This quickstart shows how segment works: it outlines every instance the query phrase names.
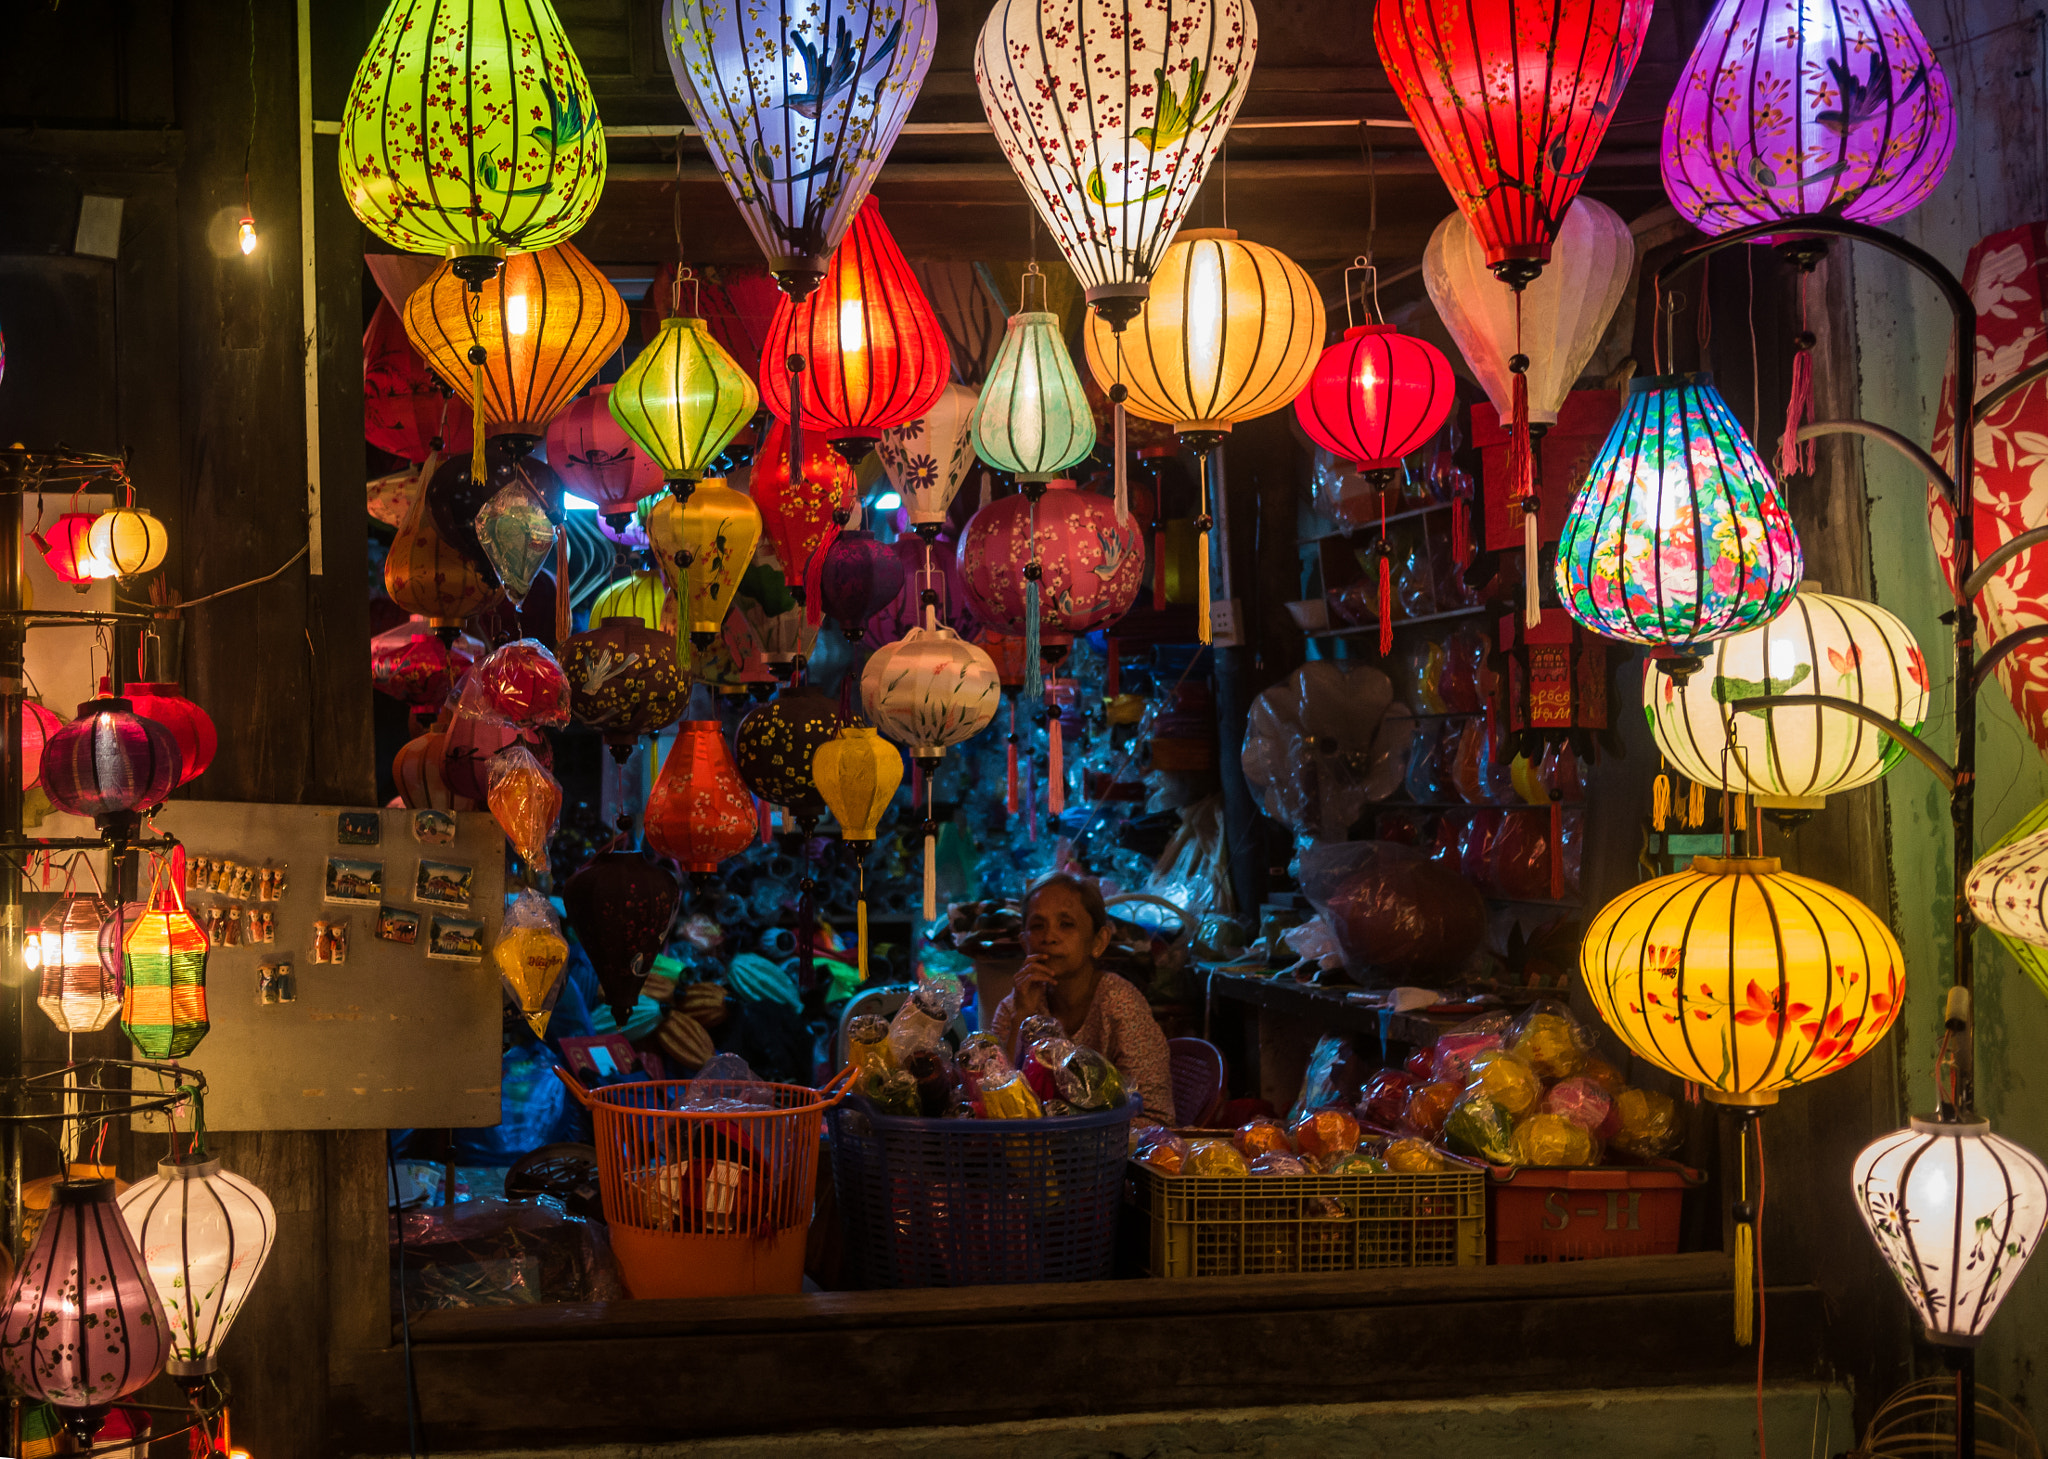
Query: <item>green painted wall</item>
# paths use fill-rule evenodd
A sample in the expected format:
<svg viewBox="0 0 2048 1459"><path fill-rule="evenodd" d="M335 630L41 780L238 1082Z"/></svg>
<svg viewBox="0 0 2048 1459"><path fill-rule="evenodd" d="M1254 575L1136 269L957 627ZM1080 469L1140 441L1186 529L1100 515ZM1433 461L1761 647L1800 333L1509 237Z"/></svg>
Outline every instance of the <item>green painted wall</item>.
<svg viewBox="0 0 2048 1459"><path fill-rule="evenodd" d="M2048 174L2042 141L2044 84L2033 0L1969 0L1944 7L1922 2L1915 9L1946 70L1960 110L1956 157L1934 198L1892 229L1960 273L1970 247L1986 234L2048 215ZM1908 762L1886 781L1898 934L1907 955L1909 991L1894 1050L1910 1105L1923 1112L1934 1104L1932 1066L1950 968L1951 840L1947 800L1931 777ZM1858 250L1854 262L1861 414L1926 443L1930 438L1950 340L1951 315L1933 290L1902 266L1869 250ZM2040 1052L2048 1047L2048 1001L1987 933L1977 936L1980 1107L2000 1132L2048 1156L2048 1080ZM1946 594L1929 536L1924 479L1886 447L1865 448L1876 597L1910 624L1935 666L1947 661ZM1980 852L2048 793L2048 768L1995 683L1980 696L1978 844ZM1980 1377L2030 1409L2037 1426L2048 1420L2048 1393L2034 1377L2033 1354L2048 1353L2048 1260L2037 1260L2010 1295L1980 1356ZM1946 755L1954 745L1952 674L1937 674L1938 690L1927 736ZM2036 520L2048 520L2048 498Z"/></svg>

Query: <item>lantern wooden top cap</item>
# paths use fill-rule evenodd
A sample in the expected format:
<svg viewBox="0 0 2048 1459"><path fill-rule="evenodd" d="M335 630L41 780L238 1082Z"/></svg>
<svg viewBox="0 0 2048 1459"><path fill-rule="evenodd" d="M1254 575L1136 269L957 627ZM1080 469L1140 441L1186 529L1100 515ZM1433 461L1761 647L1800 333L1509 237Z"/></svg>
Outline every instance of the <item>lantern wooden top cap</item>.
<svg viewBox="0 0 2048 1459"><path fill-rule="evenodd" d="M1991 1125L1987 1118L1976 1116L1952 1120L1944 1120L1938 1117L1914 1115L1909 1121L1912 1130L1917 1133L1944 1137L1983 1138L1991 1134Z"/></svg>
<svg viewBox="0 0 2048 1459"><path fill-rule="evenodd" d="M159 1176L166 1180L194 1180L203 1179L220 1174L222 1169L220 1159L208 1156L196 1158L188 1156L183 1158L167 1158L159 1161L157 1168Z"/></svg>
<svg viewBox="0 0 2048 1459"><path fill-rule="evenodd" d="M1773 875L1782 872L1782 860L1777 857L1750 857L1738 856L1718 857L1701 855L1694 857L1691 868L1695 873L1709 875L1747 874L1756 875Z"/></svg>

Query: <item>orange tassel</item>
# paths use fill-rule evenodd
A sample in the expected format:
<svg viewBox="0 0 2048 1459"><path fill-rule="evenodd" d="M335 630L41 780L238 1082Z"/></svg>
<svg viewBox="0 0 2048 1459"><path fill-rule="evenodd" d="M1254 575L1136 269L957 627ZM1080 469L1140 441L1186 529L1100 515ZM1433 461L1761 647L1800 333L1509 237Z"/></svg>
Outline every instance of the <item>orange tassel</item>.
<svg viewBox="0 0 2048 1459"><path fill-rule="evenodd" d="M1047 763L1048 785L1048 811L1056 817L1064 811L1063 745L1060 718L1055 712L1048 720L1048 746Z"/></svg>
<svg viewBox="0 0 2048 1459"><path fill-rule="evenodd" d="M1519 503L1526 500L1534 490L1534 474L1527 387L1525 370L1515 370L1512 375L1509 474L1508 492L1510 500Z"/></svg>

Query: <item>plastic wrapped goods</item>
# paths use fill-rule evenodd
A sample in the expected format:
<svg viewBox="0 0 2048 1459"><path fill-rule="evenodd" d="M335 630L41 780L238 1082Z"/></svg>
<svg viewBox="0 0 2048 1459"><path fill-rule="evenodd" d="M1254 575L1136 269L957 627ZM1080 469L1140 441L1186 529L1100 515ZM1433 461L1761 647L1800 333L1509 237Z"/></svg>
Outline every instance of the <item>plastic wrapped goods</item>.
<svg viewBox="0 0 2048 1459"><path fill-rule="evenodd" d="M1292 1152L1292 1146L1284 1129L1277 1120L1262 1115L1247 1122L1238 1128L1232 1137L1232 1143L1248 1161L1276 1151Z"/></svg>
<svg viewBox="0 0 2048 1459"><path fill-rule="evenodd" d="M1075 1045L1063 1035L1041 1038L1021 1047L1017 1067L1034 1094L1042 1101L1060 1098L1057 1069Z"/></svg>
<svg viewBox="0 0 2048 1459"><path fill-rule="evenodd" d="M916 1082L921 1113L928 1118L943 1117L956 1101L959 1085L953 1062L942 1045L914 1050L904 1063L904 1071Z"/></svg>
<svg viewBox="0 0 2048 1459"><path fill-rule="evenodd" d="M1615 1111L1614 1099L1594 1080L1581 1076L1560 1081L1545 1093L1542 1103L1542 1111L1567 1119L1591 1132L1600 1132Z"/></svg>
<svg viewBox="0 0 2048 1459"><path fill-rule="evenodd" d="M1507 1014L1482 1015L1439 1035L1433 1047L1434 1059L1433 1077L1440 1080L1452 1080L1462 1083L1468 1076L1472 1062L1479 1055L1505 1047L1510 1020Z"/></svg>
<svg viewBox="0 0 2048 1459"><path fill-rule="evenodd" d="M907 1064L908 1056L919 1049L935 1047L964 1001L964 992L957 978L940 975L924 979L917 990L898 1009L891 1022L889 1042L899 1064Z"/></svg>
<svg viewBox="0 0 2048 1459"><path fill-rule="evenodd" d="M1043 1039L1066 1037L1065 1029L1054 1015L1041 1013L1027 1016L1020 1022L1017 1033L1017 1040L1020 1050Z"/></svg>
<svg viewBox="0 0 2048 1459"><path fill-rule="evenodd" d="M1360 1108L1361 1119L1384 1130L1398 1128L1410 1097L1419 1084L1417 1078L1404 1070L1383 1070L1368 1081L1363 1092Z"/></svg>
<svg viewBox="0 0 2048 1459"><path fill-rule="evenodd" d="M1319 1162L1326 1163L1357 1148L1360 1138L1360 1125L1350 1109L1333 1105L1305 1113L1294 1120L1288 1131L1297 1150L1303 1157Z"/></svg>
<svg viewBox="0 0 2048 1459"><path fill-rule="evenodd" d="M564 794L554 777L525 746L516 744L494 756L489 770L487 799L488 807L516 853L537 872L545 876L549 869L547 842L560 816Z"/></svg>
<svg viewBox="0 0 2048 1459"><path fill-rule="evenodd" d="M1249 1173L1256 1176L1273 1176L1296 1177L1305 1176L1310 1173L1302 1160L1291 1154L1280 1151L1269 1151L1250 1162Z"/></svg>
<svg viewBox="0 0 2048 1459"><path fill-rule="evenodd" d="M1248 1162L1229 1141L1222 1139L1202 1139L1192 1142L1183 1163L1183 1174L1195 1177L1242 1177L1250 1174Z"/></svg>
<svg viewBox="0 0 2048 1459"><path fill-rule="evenodd" d="M1357 1149L1338 1156L1325 1167L1323 1173L1332 1176L1356 1176L1388 1173L1389 1168L1387 1161L1382 1157L1364 1149Z"/></svg>
<svg viewBox="0 0 2048 1459"><path fill-rule="evenodd" d="M1124 1098L1123 1080L1115 1065L1096 1050L1078 1044L1072 1046L1055 1067L1060 1098L1075 1111L1100 1111L1120 1105Z"/></svg>
<svg viewBox="0 0 2048 1459"><path fill-rule="evenodd" d="M1463 1096L1463 1086L1451 1080L1433 1080L1415 1088L1409 1096L1400 1126L1432 1140L1439 1136L1450 1111Z"/></svg>
<svg viewBox="0 0 2048 1459"><path fill-rule="evenodd" d="M1625 1087L1615 1099L1615 1108L1619 1118L1619 1126L1610 1138L1609 1145L1617 1152L1637 1159L1650 1159L1667 1154L1680 1141L1676 1105L1670 1096L1655 1091Z"/></svg>
<svg viewBox="0 0 2048 1459"><path fill-rule="evenodd" d="M1009 1077L984 1084L981 1089L981 1104L986 1117L996 1119L1040 1118L1044 1112L1041 1102L1021 1076L1013 1073Z"/></svg>
<svg viewBox="0 0 2048 1459"><path fill-rule="evenodd" d="M1300 1093L1287 1115L1290 1124L1305 1112L1336 1104L1353 1104L1359 1099L1361 1089L1370 1074L1371 1063L1348 1033L1325 1033L1319 1037L1312 1051Z"/></svg>
<svg viewBox="0 0 2048 1459"><path fill-rule="evenodd" d="M1516 1163L1513 1120L1499 1105L1485 1095L1468 1093L1452 1110L1445 1123L1444 1136L1446 1142L1453 1150L1493 1164L1510 1165Z"/></svg>
<svg viewBox="0 0 2048 1459"><path fill-rule="evenodd" d="M877 1014L864 1014L856 1016L848 1025L849 1059L863 1075L878 1074L885 1076L898 1067L888 1040L889 1023Z"/></svg>
<svg viewBox="0 0 2048 1459"><path fill-rule="evenodd" d="M1329 896L1327 910L1351 975L1381 982L1428 982L1459 972L1479 945L1486 926L1485 904L1476 888L1463 877L1425 859L1415 848L1380 842L1355 843L1369 848L1348 878Z"/></svg>
<svg viewBox="0 0 2048 1459"><path fill-rule="evenodd" d="M1449 1164L1428 1141L1415 1138L1403 1138L1389 1142L1384 1159L1388 1170L1399 1173L1440 1173L1449 1169Z"/></svg>
<svg viewBox="0 0 2048 1459"><path fill-rule="evenodd" d="M1514 1148L1517 1164L1547 1167L1585 1166L1597 1163L1597 1143L1588 1129L1556 1114L1538 1113L1521 1122L1514 1133Z"/></svg>
<svg viewBox="0 0 2048 1459"><path fill-rule="evenodd" d="M561 988L569 949L551 904L529 889L519 893L505 913L492 954L508 997L519 1010L537 1038L543 1036Z"/></svg>
<svg viewBox="0 0 2048 1459"><path fill-rule="evenodd" d="M882 1113L895 1116L918 1116L921 1112L916 1081L900 1068L887 1071L873 1070L862 1077L861 1091Z"/></svg>
<svg viewBox="0 0 2048 1459"><path fill-rule="evenodd" d="M536 639L519 639L493 650L478 663L472 672L486 709L514 725L525 728L568 725L570 717L570 691L567 678L553 654Z"/></svg>
<svg viewBox="0 0 2048 1459"><path fill-rule="evenodd" d="M1542 1097L1542 1083L1530 1066L1511 1053L1501 1050L1480 1055L1471 1062L1465 1087L1468 1093L1481 1094L1493 1100L1510 1118L1518 1120L1535 1110Z"/></svg>
<svg viewBox="0 0 2048 1459"><path fill-rule="evenodd" d="M1591 1053L1593 1038L1563 1004L1551 1000L1543 1000L1525 1011L1510 1030L1507 1047L1547 1083L1569 1078L1580 1071Z"/></svg>
<svg viewBox="0 0 2048 1459"><path fill-rule="evenodd" d="M1165 1175L1176 1176L1182 1173L1184 1162L1189 1152L1187 1142L1171 1132L1161 1130L1140 1145L1135 1156L1138 1161Z"/></svg>
<svg viewBox="0 0 2048 1459"><path fill-rule="evenodd" d="M1619 1071L1611 1064L1595 1055L1587 1058L1579 1071L1582 1076L1591 1079L1612 1097L1619 1094L1625 1086L1625 1081Z"/></svg>

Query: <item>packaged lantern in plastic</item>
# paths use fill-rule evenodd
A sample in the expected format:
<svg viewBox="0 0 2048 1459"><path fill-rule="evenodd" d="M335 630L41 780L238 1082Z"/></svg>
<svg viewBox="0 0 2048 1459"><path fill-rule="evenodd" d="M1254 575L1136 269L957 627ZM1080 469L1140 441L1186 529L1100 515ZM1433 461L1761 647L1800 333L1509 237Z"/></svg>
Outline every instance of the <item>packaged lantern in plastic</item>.
<svg viewBox="0 0 2048 1459"><path fill-rule="evenodd" d="M1389 1173L1389 1165L1383 1157L1361 1148L1338 1155L1325 1166L1321 1173L1332 1176L1358 1176Z"/></svg>
<svg viewBox="0 0 2048 1459"><path fill-rule="evenodd" d="M1269 1177L1301 1177L1311 1173L1303 1161L1295 1155L1281 1151L1270 1151L1251 1161L1249 1165L1249 1173L1256 1176Z"/></svg>
<svg viewBox="0 0 2048 1459"><path fill-rule="evenodd" d="M1357 1148L1360 1138L1359 1123L1351 1111L1340 1106L1331 1106L1306 1113L1296 1119L1289 1128L1295 1147L1302 1156L1318 1162L1328 1162Z"/></svg>
<svg viewBox="0 0 2048 1459"><path fill-rule="evenodd" d="M1366 1083L1361 1102L1361 1114L1365 1121L1384 1129L1398 1128L1410 1097L1422 1081L1403 1070L1383 1070Z"/></svg>
<svg viewBox="0 0 2048 1459"><path fill-rule="evenodd" d="M1141 1163L1165 1175L1176 1176L1182 1173L1189 1150L1187 1142L1179 1136L1161 1129L1141 1142L1134 1157Z"/></svg>
<svg viewBox="0 0 2048 1459"><path fill-rule="evenodd" d="M474 519L474 529L484 554L502 582L508 597L516 607L525 597L555 549L557 531L539 494L524 479L514 479L502 487L481 506Z"/></svg>
<svg viewBox="0 0 2048 1459"><path fill-rule="evenodd" d="M944 1116L954 1104L960 1086L954 1063L943 1042L912 1051L902 1068L916 1083L921 1114L928 1119Z"/></svg>
<svg viewBox="0 0 2048 1459"><path fill-rule="evenodd" d="M1450 1111L1463 1096L1463 1086L1451 1080L1433 1080L1414 1088L1404 1109L1401 1128L1410 1129L1432 1140L1439 1136Z"/></svg>
<svg viewBox="0 0 2048 1459"><path fill-rule="evenodd" d="M1515 1130L1513 1145L1516 1162L1523 1165L1544 1167L1585 1166L1597 1163L1598 1147L1590 1131L1560 1115L1537 1112L1522 1122Z"/></svg>
<svg viewBox="0 0 2048 1459"><path fill-rule="evenodd" d="M1124 1086L1119 1070L1101 1053L1084 1045L1074 1044L1056 1066L1055 1071L1060 1098L1077 1111L1101 1111L1121 1105L1124 1099Z"/></svg>
<svg viewBox="0 0 2048 1459"><path fill-rule="evenodd" d="M1467 1022L1439 1035L1434 1045L1435 1056L1433 1074L1435 1078L1463 1082L1468 1075L1473 1060L1481 1054L1504 1048L1510 1019L1504 1014L1490 1014Z"/></svg>
<svg viewBox="0 0 2048 1459"><path fill-rule="evenodd" d="M1018 1070L1041 1100L1052 1100L1060 1098L1056 1068L1075 1045L1063 1033L1039 1037L1027 1043L1020 1037Z"/></svg>
<svg viewBox="0 0 2048 1459"><path fill-rule="evenodd" d="M957 979L946 975L925 977L916 992L900 1006L891 1021L888 1040L899 1064L907 1067L910 1055L920 1049L935 1047L964 1002L964 990Z"/></svg>
<svg viewBox="0 0 2048 1459"><path fill-rule="evenodd" d="M1509 1033L1507 1047L1547 1083L1571 1077L1579 1071L1591 1051L1593 1038L1562 1004L1545 999L1523 1013Z"/></svg>
<svg viewBox="0 0 2048 1459"><path fill-rule="evenodd" d="M1585 1059L1579 1072L1581 1076L1592 1080L1612 1097L1618 1095L1625 1086L1625 1080L1619 1071L1611 1063L1593 1054Z"/></svg>
<svg viewBox="0 0 2048 1459"><path fill-rule="evenodd" d="M525 745L515 745L493 757L489 773L487 802L491 813L517 854L539 873L545 876L549 869L547 841L560 817L563 799L561 786Z"/></svg>
<svg viewBox="0 0 2048 1459"><path fill-rule="evenodd" d="M1492 1099L1483 1094L1469 1093L1452 1110L1445 1123L1444 1139L1452 1149L1490 1163L1508 1165L1516 1163L1513 1119Z"/></svg>
<svg viewBox="0 0 2048 1459"><path fill-rule="evenodd" d="M887 1075L898 1067L888 1041L889 1024L878 1014L863 1014L855 1017L848 1025L849 1059L862 1075Z"/></svg>
<svg viewBox="0 0 2048 1459"><path fill-rule="evenodd" d="M1182 1166L1182 1174L1194 1177L1243 1177L1249 1174L1249 1165L1242 1154L1227 1140L1216 1138L1196 1140L1190 1145Z"/></svg>
<svg viewBox="0 0 2048 1459"><path fill-rule="evenodd" d="M1591 1132L1600 1132L1614 1113L1615 1105L1611 1096L1591 1078L1574 1077L1559 1082L1545 1093L1541 1107L1543 1112L1565 1118Z"/></svg>
<svg viewBox="0 0 2048 1459"><path fill-rule="evenodd" d="M522 890L508 908L492 953L508 998L516 1006L537 1038L544 1036L553 1008L561 992L569 949L549 902L531 890Z"/></svg>
<svg viewBox="0 0 2048 1459"><path fill-rule="evenodd" d="M525 638L508 643L488 653L472 672L486 708L522 729L569 724L571 700L567 678L553 654L537 639Z"/></svg>
<svg viewBox="0 0 2048 1459"><path fill-rule="evenodd" d="M1468 1093L1486 1095L1512 1119L1521 1119L1535 1109L1542 1097L1542 1082L1528 1064L1505 1050L1480 1055L1471 1062L1465 1088Z"/></svg>
<svg viewBox="0 0 2048 1459"><path fill-rule="evenodd" d="M1416 1138L1402 1138L1389 1143L1384 1158L1389 1171L1400 1173L1441 1173L1450 1168L1449 1164L1428 1141Z"/></svg>
<svg viewBox="0 0 2048 1459"><path fill-rule="evenodd" d="M1043 1113L1042 1103L1020 1074L1012 1073L1009 1077L984 1084L981 1090L981 1103L986 1117L996 1119L1040 1118Z"/></svg>
<svg viewBox="0 0 2048 1459"><path fill-rule="evenodd" d="M1260 1116L1241 1125L1232 1137L1232 1143L1247 1160L1253 1160L1273 1151L1291 1151L1292 1147L1285 1130L1275 1118Z"/></svg>
<svg viewBox="0 0 2048 1459"><path fill-rule="evenodd" d="M862 1077L862 1091L885 1115L915 1117L921 1114L916 1081L900 1068L887 1071L874 1070Z"/></svg>
<svg viewBox="0 0 2048 1459"><path fill-rule="evenodd" d="M1615 1105L1620 1124L1609 1140L1610 1147L1618 1153L1639 1159L1652 1159L1666 1154L1679 1143L1676 1102L1668 1095L1645 1089L1625 1088L1616 1096Z"/></svg>

